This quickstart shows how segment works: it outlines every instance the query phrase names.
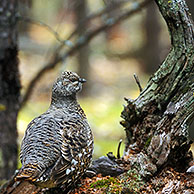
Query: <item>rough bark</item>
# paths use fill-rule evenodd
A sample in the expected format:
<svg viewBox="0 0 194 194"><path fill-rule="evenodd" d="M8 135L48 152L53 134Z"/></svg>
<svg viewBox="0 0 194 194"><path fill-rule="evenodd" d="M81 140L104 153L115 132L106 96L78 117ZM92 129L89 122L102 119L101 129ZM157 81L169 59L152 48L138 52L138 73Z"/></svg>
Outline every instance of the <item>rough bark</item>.
<svg viewBox="0 0 194 194"><path fill-rule="evenodd" d="M170 1L162 0L155 0L167 24L170 34L172 47L168 55L158 70L150 79L145 89L141 92L139 97L134 100L127 99L127 105L122 113L123 120L121 123L125 128L127 137L126 154L134 153L129 159L131 166L137 168L143 177L147 177L152 175L158 171L162 166L170 164L180 170L185 170L191 158L191 153L189 153L190 143L191 143L188 139L188 128L192 121L194 116L194 100L193 96L194 86L194 30L194 26L184 0L174 0Z"/></svg>
<svg viewBox="0 0 194 194"><path fill-rule="evenodd" d="M18 107L20 92L20 84L18 72L17 46L17 31L16 27L17 21L17 0L11 0L9 1L5 0L1 0L0 3L0 179L8 179L12 175L17 167L17 160L18 156L17 145L17 137L16 120L18 111Z"/></svg>

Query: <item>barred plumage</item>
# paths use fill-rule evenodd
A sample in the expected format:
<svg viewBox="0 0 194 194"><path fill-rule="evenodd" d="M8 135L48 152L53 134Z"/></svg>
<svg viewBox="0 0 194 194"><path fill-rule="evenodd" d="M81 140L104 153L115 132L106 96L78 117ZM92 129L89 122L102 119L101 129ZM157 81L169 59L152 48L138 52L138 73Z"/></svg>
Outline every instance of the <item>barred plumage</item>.
<svg viewBox="0 0 194 194"><path fill-rule="evenodd" d="M76 73L68 71L62 73L62 74L53 85L51 105L47 111L30 122L26 130L24 138L22 142L20 155L22 166L15 180L27 180L32 182L41 187L55 187L59 186L66 188L77 181L84 173L91 161L93 149L93 136L85 115L82 109L76 99L76 93L82 89L82 83L86 81L80 78Z"/></svg>

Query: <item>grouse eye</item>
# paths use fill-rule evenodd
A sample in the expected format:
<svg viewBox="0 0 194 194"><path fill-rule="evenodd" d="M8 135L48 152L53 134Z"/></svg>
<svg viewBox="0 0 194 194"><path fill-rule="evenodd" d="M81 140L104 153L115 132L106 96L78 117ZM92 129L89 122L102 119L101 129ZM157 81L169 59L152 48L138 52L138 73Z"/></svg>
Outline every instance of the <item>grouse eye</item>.
<svg viewBox="0 0 194 194"><path fill-rule="evenodd" d="M79 79L75 77L70 79L73 83L74 82L79 81L77 80Z"/></svg>

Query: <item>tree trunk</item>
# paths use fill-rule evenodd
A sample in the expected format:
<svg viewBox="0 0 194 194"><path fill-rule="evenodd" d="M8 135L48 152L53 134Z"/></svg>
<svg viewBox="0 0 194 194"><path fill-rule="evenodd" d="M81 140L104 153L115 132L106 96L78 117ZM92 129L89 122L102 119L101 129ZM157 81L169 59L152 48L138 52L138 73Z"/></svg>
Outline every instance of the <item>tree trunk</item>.
<svg viewBox="0 0 194 194"><path fill-rule="evenodd" d="M25 16L23 17L29 16L27 17L31 17L32 13L31 15L32 0L19 0L18 5L19 3L18 8L20 15ZM28 22L20 22L18 25L18 29L19 33L18 31L19 34L24 36L28 36L28 33L30 25Z"/></svg>
<svg viewBox="0 0 194 194"><path fill-rule="evenodd" d="M87 23L83 23L81 26L80 23L86 18L87 14L87 1L85 0L75 0L74 7L74 9L76 17L76 23L78 27L78 36L81 37L85 33L88 26L88 24ZM77 56L78 68L78 74L82 77L86 79L90 78L89 77L90 66L89 63L89 55L90 49L88 44L83 47L79 49ZM87 96L89 91L90 91L90 85L89 83L85 83L87 84L85 88L84 86L82 93L80 94L83 96Z"/></svg>
<svg viewBox="0 0 194 194"><path fill-rule="evenodd" d="M169 164L180 170L185 170L189 162L192 158L191 154L189 150L191 142L188 139L188 128L194 117L194 96L193 98L194 87L194 26L188 11L184 0L180 1L176 0L169 1L163 0L155 0L168 26L170 34L172 47L170 52L167 57L161 65L159 69L150 79L145 89L141 92L139 97L134 100L127 99L127 105L122 113L123 120L121 123L125 128L127 138L127 142L125 150L125 154L130 156L130 153L134 153L129 159L131 166L137 168L143 177L147 177L153 175L162 166Z"/></svg>
<svg viewBox="0 0 194 194"><path fill-rule="evenodd" d="M17 143L17 135L16 122L18 110L18 106L20 93L20 85L18 69L17 48L17 31L16 27L17 23L17 0L11 0L9 1L5 0L1 0L0 3L0 179L8 179L13 174L17 167L18 152Z"/></svg>
<svg viewBox="0 0 194 194"><path fill-rule="evenodd" d="M140 55L142 58L143 68L145 73L151 74L155 72L158 68L160 64L160 55L161 49L159 44L160 36L160 32L161 28L158 15L158 10L153 1L151 4L149 4L146 10L146 16L143 22L143 29L145 32L145 42L143 46L144 47L140 49Z"/></svg>

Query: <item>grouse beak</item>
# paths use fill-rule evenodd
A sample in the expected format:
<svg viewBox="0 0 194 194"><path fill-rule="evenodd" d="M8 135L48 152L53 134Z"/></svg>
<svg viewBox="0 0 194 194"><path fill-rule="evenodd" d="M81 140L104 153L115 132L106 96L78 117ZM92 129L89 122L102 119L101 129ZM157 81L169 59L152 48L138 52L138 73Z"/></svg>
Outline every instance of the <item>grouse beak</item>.
<svg viewBox="0 0 194 194"><path fill-rule="evenodd" d="M82 83L85 83L87 81L85 80L87 79L81 78L78 80Z"/></svg>

